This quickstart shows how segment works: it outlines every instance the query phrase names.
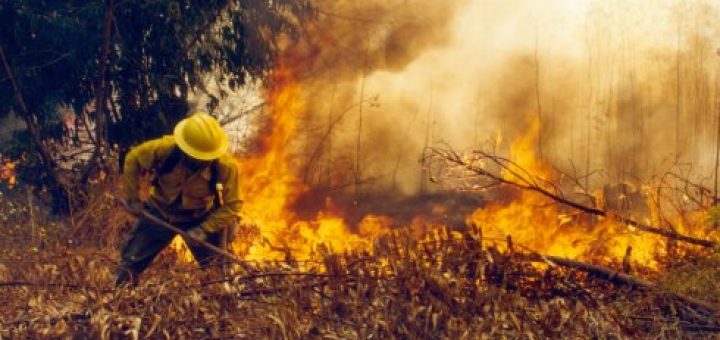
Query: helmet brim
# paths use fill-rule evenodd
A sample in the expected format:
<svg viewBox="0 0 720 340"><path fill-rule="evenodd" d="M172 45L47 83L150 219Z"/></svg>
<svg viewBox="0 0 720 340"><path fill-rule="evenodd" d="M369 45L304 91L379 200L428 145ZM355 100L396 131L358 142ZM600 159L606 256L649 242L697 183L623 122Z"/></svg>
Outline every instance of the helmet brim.
<svg viewBox="0 0 720 340"><path fill-rule="evenodd" d="M210 152L199 150L193 147L185 140L183 132L188 120L184 119L177 124L173 133L175 141L179 148L186 154L195 159L202 160L213 160L217 159L227 152L229 145L229 140L227 135L223 130L221 144L214 150Z"/></svg>

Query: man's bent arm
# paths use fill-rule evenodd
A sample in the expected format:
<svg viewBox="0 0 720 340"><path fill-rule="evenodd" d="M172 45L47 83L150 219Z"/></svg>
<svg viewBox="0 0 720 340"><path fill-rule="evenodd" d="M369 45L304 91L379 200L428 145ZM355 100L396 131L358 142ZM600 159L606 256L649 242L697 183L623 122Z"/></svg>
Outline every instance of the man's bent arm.
<svg viewBox="0 0 720 340"><path fill-rule="evenodd" d="M235 160L233 159L224 164L223 169L225 173L221 178L221 183L223 187L221 192L223 202L222 206L210 215L206 221L202 224L202 228L206 231L212 233L234 225L238 223L240 219L240 214L242 203L240 197L239 174L238 166Z"/></svg>
<svg viewBox="0 0 720 340"><path fill-rule="evenodd" d="M141 173L145 171L149 171L153 168L154 164L160 157L167 156L167 154L174 144L172 137L164 137L147 141L131 149L125 158L124 167L124 173L122 179L123 186L126 200L130 203L139 201L139 197L138 184Z"/></svg>

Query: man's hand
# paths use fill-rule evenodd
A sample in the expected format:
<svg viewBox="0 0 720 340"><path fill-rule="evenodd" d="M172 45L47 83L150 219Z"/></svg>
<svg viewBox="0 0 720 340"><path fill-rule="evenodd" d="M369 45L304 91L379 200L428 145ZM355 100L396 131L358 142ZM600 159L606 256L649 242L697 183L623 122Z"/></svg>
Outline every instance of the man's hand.
<svg viewBox="0 0 720 340"><path fill-rule="evenodd" d="M187 234L196 240L205 241L207 237L207 233L200 227L196 227L187 231Z"/></svg>
<svg viewBox="0 0 720 340"><path fill-rule="evenodd" d="M127 211L132 214L136 216L141 216L144 209L144 206L142 202L136 200L127 203L126 206Z"/></svg>

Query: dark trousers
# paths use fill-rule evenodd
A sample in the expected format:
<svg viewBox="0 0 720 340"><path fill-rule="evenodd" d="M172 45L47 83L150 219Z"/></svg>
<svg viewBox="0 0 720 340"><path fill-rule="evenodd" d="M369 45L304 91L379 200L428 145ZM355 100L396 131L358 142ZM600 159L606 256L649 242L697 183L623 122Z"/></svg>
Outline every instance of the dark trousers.
<svg viewBox="0 0 720 340"><path fill-rule="evenodd" d="M118 285L131 281L133 284L137 284L139 275L143 272L160 252L169 245L176 233L141 217L138 221L133 231L122 247L121 252L121 262L117 272L116 283ZM215 258L215 254L207 248L191 241L185 240L192 254L201 267L204 268ZM218 247L223 248L223 232L209 233L206 241ZM202 223L202 220L188 223L175 224L179 229L188 230L198 226Z"/></svg>

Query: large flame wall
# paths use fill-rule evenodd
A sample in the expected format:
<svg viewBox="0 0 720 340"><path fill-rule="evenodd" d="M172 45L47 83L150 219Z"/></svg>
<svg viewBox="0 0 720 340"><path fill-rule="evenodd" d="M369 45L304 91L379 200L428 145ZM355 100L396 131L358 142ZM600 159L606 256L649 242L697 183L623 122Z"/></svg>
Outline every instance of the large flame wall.
<svg viewBox="0 0 720 340"><path fill-rule="evenodd" d="M245 222L258 226L261 236L254 241L236 244L236 251L251 259L280 259L288 253L308 258L321 242L338 250L370 247L372 236L386 232L391 217L368 216L357 226L349 226L343 215L325 205L313 218L299 217L294 208L309 190L343 188L340 192L358 197L378 193L408 195L437 188L428 179L422 160L428 147L447 144L459 150L493 147L539 177L553 172L548 165L583 176L592 192L610 183L648 181L664 171L682 166L693 168L685 174L706 184L712 170L716 127L719 58L711 41L720 31L717 6L713 2L668 0L645 2L554 0L475 1L463 0L441 1L401 0L379 1L318 1L318 18L305 26L298 40L290 40L264 93L267 104L255 137L260 146L241 159L245 200ZM514 234L520 243L544 252L574 257L598 253L618 258L632 245L634 258L646 262L653 258L664 240L637 234L611 220L581 221L534 194L524 192L511 201L492 203L472 214L470 219L498 235Z"/></svg>

